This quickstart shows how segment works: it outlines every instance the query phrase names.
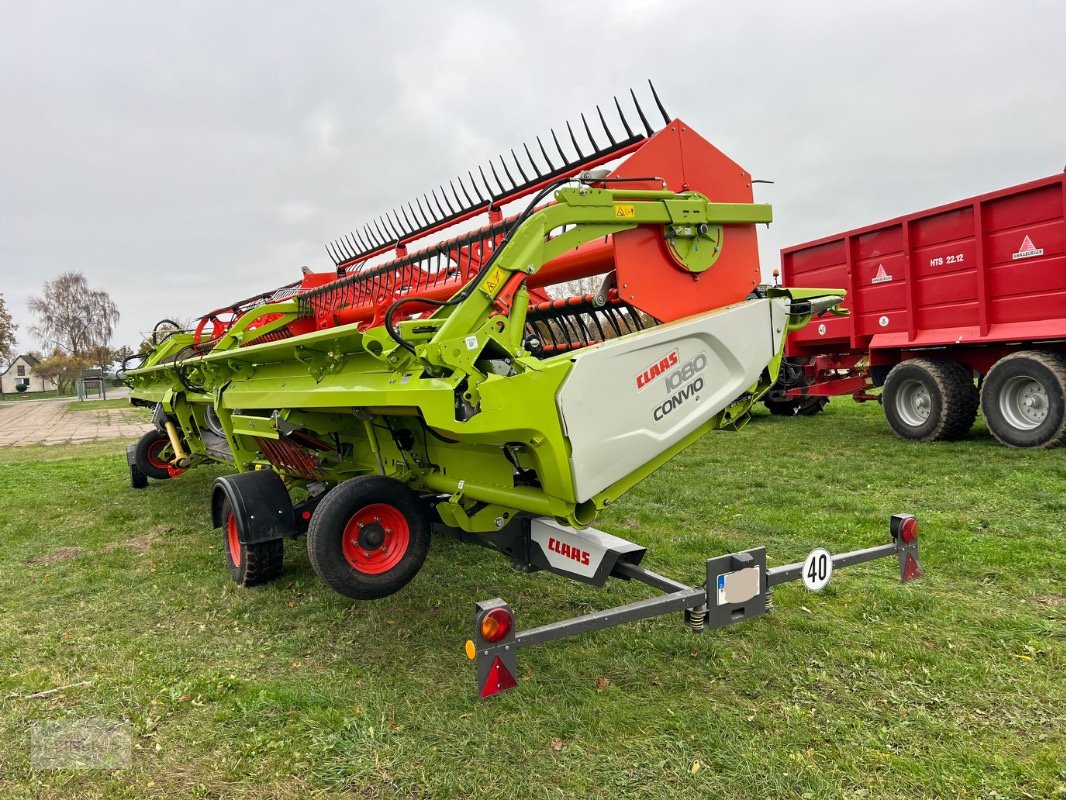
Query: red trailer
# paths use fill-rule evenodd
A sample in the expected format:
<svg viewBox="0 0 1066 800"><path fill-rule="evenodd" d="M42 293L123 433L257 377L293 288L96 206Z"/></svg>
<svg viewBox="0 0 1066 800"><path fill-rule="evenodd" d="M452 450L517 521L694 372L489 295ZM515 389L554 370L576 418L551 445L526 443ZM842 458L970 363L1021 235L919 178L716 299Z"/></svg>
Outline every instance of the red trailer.
<svg viewBox="0 0 1066 800"><path fill-rule="evenodd" d="M990 431L1002 443L1018 447L1055 447L1066 441L1066 180L1059 174L784 249L780 255L784 285L802 287L846 287L850 316L826 316L790 336L787 345L787 370L765 404L776 414L811 414L819 412L830 396L849 394L859 401L879 400L891 427L901 437L920 441L957 440L972 427L979 402Z"/></svg>

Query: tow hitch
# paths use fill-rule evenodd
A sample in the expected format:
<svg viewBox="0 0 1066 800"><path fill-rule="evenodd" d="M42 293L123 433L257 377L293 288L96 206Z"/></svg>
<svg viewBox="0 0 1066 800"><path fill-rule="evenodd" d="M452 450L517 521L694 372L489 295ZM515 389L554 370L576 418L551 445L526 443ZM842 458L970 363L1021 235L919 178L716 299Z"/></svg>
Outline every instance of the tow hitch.
<svg viewBox="0 0 1066 800"><path fill-rule="evenodd" d="M911 514L895 514L890 521L891 541L882 545L833 555L821 547L812 551L804 561L767 569L764 546L706 560L706 583L693 588L639 566L645 552L643 547L595 530L578 531L544 518L520 519L494 543L485 543L511 556L518 566L529 571L544 569L601 587L609 577L639 581L663 592L658 596L521 631L516 630L514 610L502 598L476 603L473 638L466 643L466 655L476 663L478 692L483 699L517 686L517 649L553 640L680 611L693 632L701 633L707 628L720 628L767 613L772 587L800 579L811 592L825 588L835 570L881 558L896 556L902 583L922 577L918 551L918 522Z"/></svg>

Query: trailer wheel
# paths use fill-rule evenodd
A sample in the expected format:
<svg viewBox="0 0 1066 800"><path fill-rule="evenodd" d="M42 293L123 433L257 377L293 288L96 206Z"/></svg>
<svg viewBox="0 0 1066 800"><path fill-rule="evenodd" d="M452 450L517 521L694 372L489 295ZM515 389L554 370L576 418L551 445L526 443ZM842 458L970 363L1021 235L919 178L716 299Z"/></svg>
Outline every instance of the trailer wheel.
<svg viewBox="0 0 1066 800"><path fill-rule="evenodd" d="M429 524L422 502L408 487L397 480L380 476L362 476L345 481L329 492L314 511L308 531L307 546L312 566L325 583L341 594L356 599L377 599L398 591L412 579L425 561L429 544Z"/></svg>
<svg viewBox="0 0 1066 800"><path fill-rule="evenodd" d="M142 489L148 487L148 478L140 469L136 464L129 464L131 489Z"/></svg>
<svg viewBox="0 0 1066 800"><path fill-rule="evenodd" d="M957 362L918 358L904 361L893 367L886 378L882 398L885 416L892 430L902 438L922 442L959 440L970 430L976 417L977 405L977 392L969 369Z"/></svg>
<svg viewBox="0 0 1066 800"><path fill-rule="evenodd" d="M997 440L1008 446L1028 448L1052 448L1066 443L1066 355L1041 351L1020 351L1007 356L995 363L984 378L981 393L981 404L988 427Z"/></svg>
<svg viewBox="0 0 1066 800"><path fill-rule="evenodd" d="M145 476L161 480L165 480L171 477L168 466L173 459L173 453L168 437L154 430L144 434L136 445L135 457L136 465Z"/></svg>
<svg viewBox="0 0 1066 800"><path fill-rule="evenodd" d="M222 543L225 562L232 578L240 586L251 586L263 584L278 578L283 573L284 541L280 539L252 544L240 544L236 517L231 502L226 498L223 502L220 515L222 522Z"/></svg>

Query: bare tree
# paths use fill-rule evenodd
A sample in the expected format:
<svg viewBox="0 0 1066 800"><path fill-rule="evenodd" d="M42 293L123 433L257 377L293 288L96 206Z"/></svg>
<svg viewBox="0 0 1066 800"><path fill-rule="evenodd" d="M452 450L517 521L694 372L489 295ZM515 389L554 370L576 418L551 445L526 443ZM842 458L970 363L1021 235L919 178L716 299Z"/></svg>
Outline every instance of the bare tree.
<svg viewBox="0 0 1066 800"><path fill-rule="evenodd" d="M6 364L10 358L14 355L14 350L16 343L15 332L18 326L14 322L6 306L3 294L0 294L0 364Z"/></svg>
<svg viewBox="0 0 1066 800"><path fill-rule="evenodd" d="M119 319L117 307L105 291L91 289L83 273L67 272L44 284L42 297L30 297L28 304L30 311L38 317L39 323L29 330L42 341L58 347L77 359L87 358L94 347L105 347L110 343L115 325Z"/></svg>

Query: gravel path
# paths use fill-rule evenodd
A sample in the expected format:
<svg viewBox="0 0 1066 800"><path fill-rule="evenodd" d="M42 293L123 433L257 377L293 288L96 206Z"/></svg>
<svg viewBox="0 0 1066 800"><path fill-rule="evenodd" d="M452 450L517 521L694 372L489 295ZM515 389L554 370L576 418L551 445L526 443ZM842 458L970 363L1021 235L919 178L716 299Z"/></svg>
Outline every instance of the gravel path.
<svg viewBox="0 0 1066 800"><path fill-rule="evenodd" d="M122 438L134 439L150 429L151 425L138 419L133 409L110 409L72 410L68 407L75 402L68 398L34 401L22 401L0 404L0 447L9 446L73 444Z"/></svg>

